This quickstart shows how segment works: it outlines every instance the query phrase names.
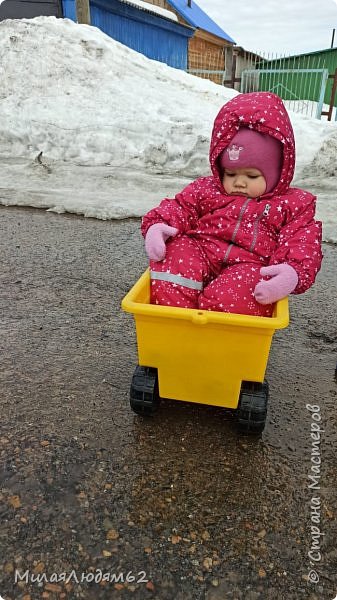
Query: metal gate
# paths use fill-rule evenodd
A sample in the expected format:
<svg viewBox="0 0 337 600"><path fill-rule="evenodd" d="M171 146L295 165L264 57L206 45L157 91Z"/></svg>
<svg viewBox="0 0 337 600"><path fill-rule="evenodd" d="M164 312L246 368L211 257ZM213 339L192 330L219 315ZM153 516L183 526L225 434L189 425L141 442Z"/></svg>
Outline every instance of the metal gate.
<svg viewBox="0 0 337 600"><path fill-rule="evenodd" d="M255 91L270 91L279 95L284 101L288 109L310 116L314 116L320 120L322 114L326 85L329 75L328 70L323 68L299 69L265 69L251 69L243 70L241 74L241 87L240 91L243 93Z"/></svg>

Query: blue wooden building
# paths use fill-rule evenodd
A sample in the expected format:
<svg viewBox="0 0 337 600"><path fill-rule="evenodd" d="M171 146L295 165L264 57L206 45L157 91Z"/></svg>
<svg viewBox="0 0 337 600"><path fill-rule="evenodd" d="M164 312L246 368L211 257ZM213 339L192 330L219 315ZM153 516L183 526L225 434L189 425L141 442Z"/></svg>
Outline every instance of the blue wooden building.
<svg viewBox="0 0 337 600"><path fill-rule="evenodd" d="M147 2L171 11L175 13L180 23L191 26L195 28L195 34L189 39L188 58L188 71L193 74L212 80L216 83L223 84L224 80L231 78L233 63L233 47L236 43L231 36L225 31L193 0L147 0Z"/></svg>
<svg viewBox="0 0 337 600"><path fill-rule="evenodd" d="M155 11L149 3L148 8L119 0L90 0L90 9L91 25L95 26L114 39L152 59L162 62L179 69L187 70L188 64L188 41L195 31L194 27L180 23ZM76 9L75 0L62 0L64 17L69 18L76 21Z"/></svg>

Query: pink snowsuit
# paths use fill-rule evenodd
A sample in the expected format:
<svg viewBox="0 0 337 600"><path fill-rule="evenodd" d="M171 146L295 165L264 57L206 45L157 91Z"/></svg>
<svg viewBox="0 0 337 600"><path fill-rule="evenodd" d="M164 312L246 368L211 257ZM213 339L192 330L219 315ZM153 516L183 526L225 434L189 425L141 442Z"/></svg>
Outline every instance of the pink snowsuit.
<svg viewBox="0 0 337 600"><path fill-rule="evenodd" d="M285 263L293 267L298 275L298 283L293 293L298 294L305 292L314 282L322 261L321 242L321 223L315 220L315 197L310 193L298 188L290 188L295 166L295 141L289 117L280 98L273 93L262 92L237 95L223 106L215 119L210 146L210 164L213 175L195 180L172 199L167 198L144 216L141 227L143 236L154 223L165 223L178 229L179 233L166 241L166 257L161 261L150 261L151 281L151 302L157 304L263 316L271 316L273 306L258 303L253 294L256 284L261 281L260 268L264 266ZM256 198L239 195L228 195L223 187L217 158L228 145L240 127L249 127L261 133L270 133L283 144L283 163L279 181L273 191Z"/></svg>

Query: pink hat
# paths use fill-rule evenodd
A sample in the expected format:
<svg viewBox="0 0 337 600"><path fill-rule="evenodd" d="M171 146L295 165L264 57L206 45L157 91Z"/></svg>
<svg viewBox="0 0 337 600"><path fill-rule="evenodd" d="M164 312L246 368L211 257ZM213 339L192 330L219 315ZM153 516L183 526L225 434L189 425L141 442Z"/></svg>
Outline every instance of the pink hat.
<svg viewBox="0 0 337 600"><path fill-rule="evenodd" d="M281 172L283 155L281 142L267 134L263 134L247 128L241 128L231 141L229 145L220 155L219 160L219 164L222 169L255 168L261 171L266 181L266 193L272 191L277 184L279 180Z"/></svg>

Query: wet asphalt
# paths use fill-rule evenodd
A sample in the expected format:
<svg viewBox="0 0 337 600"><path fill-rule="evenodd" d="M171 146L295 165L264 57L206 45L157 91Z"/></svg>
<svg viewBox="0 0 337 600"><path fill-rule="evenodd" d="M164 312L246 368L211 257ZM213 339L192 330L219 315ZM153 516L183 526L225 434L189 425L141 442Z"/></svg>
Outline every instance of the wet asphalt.
<svg viewBox="0 0 337 600"><path fill-rule="evenodd" d="M212 407L164 400L154 418L142 419L129 409L129 386L137 358L133 317L120 311L120 301L147 265L138 220L102 221L30 209L0 207L1 297L0 546L1 568L0 596L7 600L69 599L202 600L309 599L330 600L337 595L336 446L337 274L336 270L337 246L324 244L324 263L315 286L304 295L291 298L291 326L275 334L267 368L270 396L266 429L259 438L238 434L233 413Z"/></svg>

